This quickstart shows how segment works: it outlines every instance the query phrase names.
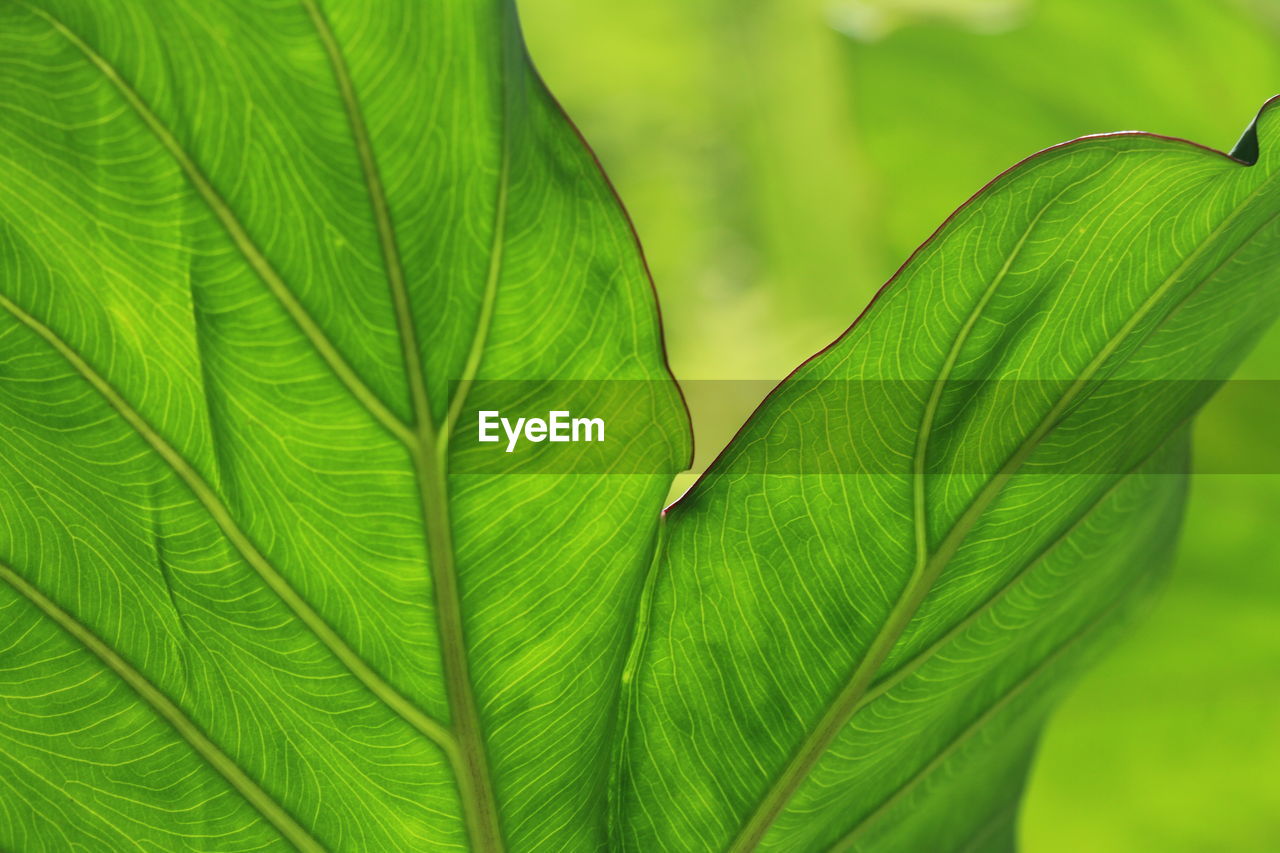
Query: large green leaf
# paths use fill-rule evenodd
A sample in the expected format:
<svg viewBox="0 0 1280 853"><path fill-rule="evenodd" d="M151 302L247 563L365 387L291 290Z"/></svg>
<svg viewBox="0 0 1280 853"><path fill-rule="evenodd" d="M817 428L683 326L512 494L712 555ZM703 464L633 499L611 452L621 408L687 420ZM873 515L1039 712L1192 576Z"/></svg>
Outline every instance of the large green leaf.
<svg viewBox="0 0 1280 853"><path fill-rule="evenodd" d="M1276 449L1274 419L1250 411L1245 384L1214 399L1197 418L1195 473L1175 571L1151 619L1073 691L1072 699L1054 714L1034 766L1020 823L1021 842L1036 853L1197 853L1205 849L1266 850L1280 834L1280 801L1270 787L1253 781L1274 774L1280 760L1280 726L1256 726L1266 708L1279 706L1280 633L1265 627L1280 619L1280 573L1257 570L1280 564L1280 542L1265 519L1280 517L1280 475L1204 473L1231 470L1214 461L1268 459ZM846 82L868 172L864 177L881 213L874 226L882 263L896 265L963 196L1016 158L1063 139L1120 128L1153 130L1189 139L1227 141L1250 109L1280 88L1280 23L1273 0L1127 0L1034 0L999 3L989 6L1017 6L1020 12L1001 29L919 19L880 39L846 38ZM1237 371L1237 377L1280 379L1280 326L1273 326ZM946 157L936 157L938 135L947 135ZM641 214L624 180L621 187L634 213ZM1264 460L1252 471L1280 471ZM885 0L884 6L922 5Z"/></svg>
<svg viewBox="0 0 1280 853"><path fill-rule="evenodd" d="M783 848L986 849L1007 842L1014 798L1042 717L1067 672L1159 575L1181 508L1186 423L1213 385L1179 380L1223 377L1275 311L1275 115L1263 113L1261 163L1253 168L1186 144L1131 134L1062 146L1013 171L956 216L914 260L856 328L780 388L708 477L659 524L658 502L688 451L684 412L664 364L655 309L634 237L596 166L527 65L509 3L175 2L0 2L0 396L0 701L0 849L503 849L531 850ZM473 412L482 405L583 409L608 421L610 441L564 463L539 449L509 458L475 443Z"/></svg>
<svg viewBox="0 0 1280 853"><path fill-rule="evenodd" d="M1016 801L1039 728L1068 675L1158 576L1168 557L1181 506L1184 425L1280 310L1280 159L1280 110L1268 105L1237 151L1249 164L1185 142L1139 133L1084 139L1040 153L997 179L950 219L889 284L857 324L779 387L700 482L667 513L661 558L656 561L641 631L627 670L626 742L620 753L617 840L632 850L1012 850Z"/></svg>
<svg viewBox="0 0 1280 853"><path fill-rule="evenodd" d="M7 850L255 850L281 846L355 850L498 849L497 833L518 850L595 849L601 842L609 752L583 746L608 741L633 611L670 477L687 459L685 416L663 361L655 307L633 234L594 162L529 68L508 2L271 2L4 0L0 5L0 766L0 848ZM590 413L618 428L644 413L645 442L615 432L605 451L646 476L467 475L452 468L461 436L474 441L474 415L459 419L471 382L493 379L629 380L630 398L597 393Z"/></svg>

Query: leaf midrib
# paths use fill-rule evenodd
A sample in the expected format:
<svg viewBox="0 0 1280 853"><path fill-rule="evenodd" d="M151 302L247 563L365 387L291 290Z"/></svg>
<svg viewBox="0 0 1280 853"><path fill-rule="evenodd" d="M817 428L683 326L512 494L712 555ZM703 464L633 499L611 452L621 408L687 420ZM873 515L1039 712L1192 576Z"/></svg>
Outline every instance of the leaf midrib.
<svg viewBox="0 0 1280 853"><path fill-rule="evenodd" d="M1072 650L1106 624L1122 607L1125 598L1122 594L1117 602L1111 605L1072 634L951 739L924 765L831 846L826 853L843 853L851 848L876 819L911 793L919 784L959 751L963 746L1016 700L1042 675L1060 661Z"/></svg>
<svg viewBox="0 0 1280 853"><path fill-rule="evenodd" d="M444 464L448 436L479 366L492 317L502 260L511 149L504 129L494 234L479 320L457 393L448 406L442 441L437 444L411 306L393 224L367 128L342 51L324 15L313 0L299 0L315 28L331 66L348 119L375 222L398 329L415 422L407 425L380 400L341 354L269 262L247 230L173 134L118 71L77 34L52 15L21 0L27 8L73 45L114 87L171 156L249 264L355 399L407 448L418 481L453 726L449 729L426 715L379 676L287 583L243 532L213 489L110 385L50 329L7 299L3 306L52 344L173 469L195 494L215 522L267 584L376 697L442 748L455 771L470 837L479 851L501 851L502 840L467 660L447 502L447 485ZM511 57L508 9L504 13L504 61ZM503 67L504 89L509 68Z"/></svg>
<svg viewBox="0 0 1280 853"><path fill-rule="evenodd" d="M479 367L495 301L504 243L509 164L509 134L503 110L502 149L494 227L489 264L477 329L454 400L449 403L441 432L437 436L413 311L393 221L363 112L344 54L326 18L314 0L301 0L326 52L347 115L376 226L400 341L414 420L411 439L403 440L414 466L429 562L451 725L456 750L448 754L458 787L467 833L476 851L498 853L504 849L500 822L470 670L449 509L446 453L453 424ZM504 60L501 78L505 92L508 70Z"/></svg>
<svg viewBox="0 0 1280 853"><path fill-rule="evenodd" d="M1269 188L1280 171L1269 174L1182 260L1095 355L1033 431L986 484L923 565L912 574L881 629L849 679L783 771L742 826L729 848L730 853L746 853L755 849L813 767L856 710L877 671L943 571L987 509L1039 445L1057 425L1078 396L1133 331L1146 318L1208 248ZM1170 315L1182 307L1198 287L1213 276L1276 217L1271 217L1246 237L1185 296L1170 309Z"/></svg>
<svg viewBox="0 0 1280 853"><path fill-rule="evenodd" d="M1023 583L1099 511L1106 506L1107 501L1135 476L1140 476L1144 468L1168 446L1161 445L1119 476L1081 512L1061 528L1058 534L1031 557L1024 566L955 624L915 655L872 684L854 709L854 715L905 680L998 605L1006 596ZM1190 418L1172 431L1173 436L1189 422Z"/></svg>
<svg viewBox="0 0 1280 853"><path fill-rule="evenodd" d="M1025 580L1080 529L1134 476L1140 476L1144 470L1169 445L1161 445L1122 474L1111 484L1081 513L1004 584L932 643L887 676L873 684L854 710L854 715L902 682L985 615ZM842 837L850 841L881 813L887 810L901 796L899 790L861 820ZM935 763L931 761L901 787L906 788L913 787L936 768ZM1194 416L1190 416L1171 432L1175 436L1188 425ZM956 736L955 741L961 741L969 737L967 730ZM1117 606L1127 596L1123 593L1116 596ZM1104 617L1100 617L1093 622L1100 622ZM1128 586L1137 584L1137 579Z"/></svg>
<svg viewBox="0 0 1280 853"><path fill-rule="evenodd" d="M329 56L349 119L375 218L400 333L417 428L411 428L390 411L354 371L272 267L238 219L169 130L107 60L55 17L24 2L27 7L69 41L116 89L181 168L190 183L225 228L249 264L278 299L349 392L410 451L419 483L439 611L453 611L453 619L437 614L438 622L451 624L442 643L443 656L453 663L449 691L454 727L452 731L428 716L377 674L296 591L257 549L207 482L91 366L47 326L1 295L0 304L54 347L182 479L237 550L293 612L378 699L443 749L455 771L464 801L472 801L467 814L480 816L470 832L479 850L502 850L501 840L466 662L447 513L443 472L433 467L435 442L412 316L390 215L365 126L344 61L326 22L312 0L301 0ZM447 588L453 587L451 607Z"/></svg>

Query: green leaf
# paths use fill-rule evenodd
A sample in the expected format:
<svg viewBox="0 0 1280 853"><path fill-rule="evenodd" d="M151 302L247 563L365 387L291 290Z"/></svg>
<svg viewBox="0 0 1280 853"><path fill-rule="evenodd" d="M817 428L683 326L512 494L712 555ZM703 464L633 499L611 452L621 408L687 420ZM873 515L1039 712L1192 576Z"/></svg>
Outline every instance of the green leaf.
<svg viewBox="0 0 1280 853"><path fill-rule="evenodd" d="M641 632L626 673L626 741L619 757L618 843L634 850L797 850L920 851L1011 850L1017 798L1039 729L1065 682L1155 581L1168 559L1182 504L1186 423L1280 310L1276 265L1280 262L1280 110L1271 102L1238 151L1261 150L1254 166L1183 141L1134 133L1082 139L1039 153L1000 177L953 216L907 263L853 327L779 386L702 480L669 510Z"/></svg>
<svg viewBox="0 0 1280 853"><path fill-rule="evenodd" d="M8 1L0 3L0 759L0 849L15 850L500 849L598 849L607 784L609 739L627 641L668 481L688 458L686 416L663 360L655 304L632 231L596 164L529 67L509 3L330 2ZM630 395L595 395L590 414L615 424L645 414L645 440L606 443L603 463L627 464L644 476L467 473L456 468L458 446L476 435L468 398L489 380L629 380Z"/></svg>
<svg viewBox="0 0 1280 853"><path fill-rule="evenodd" d="M918 254L857 326L776 392L708 476L660 522L659 501L689 453L685 412L664 363L656 310L633 233L593 160L528 66L510 3L7 1L0 4L0 419L0 787L0 849L528 850L995 849L1009 845L1017 790L1042 718L1065 678L1160 576L1181 512L1188 418L1276 312L1275 110L1263 112L1255 167L1176 141L1132 134L1073 143L1034 157L969 204ZM608 421L610 440L568 465L540 447L507 457L481 454L471 416L482 406L577 410Z"/></svg>
<svg viewBox="0 0 1280 853"><path fill-rule="evenodd" d="M1255 473L1226 476L1225 458L1256 472L1274 471L1275 419L1249 410L1247 383L1216 396L1197 417L1191 501L1173 574L1150 618L1096 670L1080 681L1045 729L1018 821L1022 846L1037 853L1120 853L1266 849L1277 834L1273 793L1250 781L1271 774L1280 751L1280 727L1255 725L1259 704L1280 705L1280 684L1259 675L1280 669L1280 632L1258 629L1280 615L1280 574L1257 568L1280 565L1280 544L1265 519L1280 517L1280 476ZM1144 129L1194 140L1228 142L1248 114L1277 89L1280 73L1276 4L1166 0L1031 0L993 5L1020 9L999 28L918 19L880 40L845 39L846 85L877 216L862 234L882 263L893 269L966 194L1024 154L1074 136L1119 129ZM1280 379L1280 326L1272 326L1235 373L1237 379ZM647 224L625 179L618 184L642 226ZM946 157L936 157L939 136L946 136ZM656 250L654 233L645 229L646 244ZM591 114L569 97L574 113Z"/></svg>

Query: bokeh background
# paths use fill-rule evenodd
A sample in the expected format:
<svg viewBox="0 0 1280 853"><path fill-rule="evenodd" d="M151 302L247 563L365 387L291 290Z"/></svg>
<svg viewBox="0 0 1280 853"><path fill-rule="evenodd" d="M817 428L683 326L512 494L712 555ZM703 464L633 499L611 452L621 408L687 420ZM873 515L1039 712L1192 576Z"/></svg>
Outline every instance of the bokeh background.
<svg viewBox="0 0 1280 853"><path fill-rule="evenodd" d="M647 0L635 4L590 0L519 0L530 51L547 81L596 150L638 225L661 299L672 366L680 380L775 380L845 329L887 277L947 214L1001 170L1044 146L1089 133L1140 128L1229 150L1265 98L1280 92L1280 0ZM1277 853L1280 849L1280 475L1196 475L1180 559L1162 596L1118 648L1082 682L1051 723L1030 786L1020 828L1026 853ZM1234 407L1224 398L1202 417L1197 439L1200 458L1274 453L1280 441L1276 407ZM700 466L706 465L768 388L768 383L693 383L691 389ZM1280 333L1275 328L1241 372L1249 378L1280 380Z"/></svg>

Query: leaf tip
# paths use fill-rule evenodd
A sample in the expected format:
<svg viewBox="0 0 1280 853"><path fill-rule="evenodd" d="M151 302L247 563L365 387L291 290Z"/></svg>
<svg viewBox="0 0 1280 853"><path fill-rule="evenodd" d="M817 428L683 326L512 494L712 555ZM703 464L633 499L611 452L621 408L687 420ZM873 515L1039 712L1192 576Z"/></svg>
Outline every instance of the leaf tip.
<svg viewBox="0 0 1280 853"><path fill-rule="evenodd" d="M1259 161L1261 147L1259 141L1258 127L1264 116L1273 111L1280 105L1280 95L1275 95L1266 101L1230 152L1231 157L1249 166L1255 165Z"/></svg>

